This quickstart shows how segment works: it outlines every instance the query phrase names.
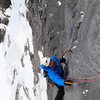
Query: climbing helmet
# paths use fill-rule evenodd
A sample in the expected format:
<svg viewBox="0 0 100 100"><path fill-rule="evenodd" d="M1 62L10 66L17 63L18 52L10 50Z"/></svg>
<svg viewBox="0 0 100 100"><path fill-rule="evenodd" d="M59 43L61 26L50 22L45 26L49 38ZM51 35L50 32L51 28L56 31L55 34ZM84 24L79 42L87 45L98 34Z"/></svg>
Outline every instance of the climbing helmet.
<svg viewBox="0 0 100 100"><path fill-rule="evenodd" d="M50 63L50 57L43 57L41 61L41 65L42 64L48 67Z"/></svg>

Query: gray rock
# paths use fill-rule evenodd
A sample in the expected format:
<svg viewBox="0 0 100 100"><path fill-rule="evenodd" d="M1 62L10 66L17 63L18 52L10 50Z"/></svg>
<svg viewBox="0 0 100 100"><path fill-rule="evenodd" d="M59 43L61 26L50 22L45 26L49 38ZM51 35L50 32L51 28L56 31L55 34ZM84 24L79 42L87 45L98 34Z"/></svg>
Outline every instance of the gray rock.
<svg viewBox="0 0 100 100"><path fill-rule="evenodd" d="M39 49L40 51L43 45L44 49L44 55L47 56L55 55L60 57L63 52L68 48L72 49L73 53L65 56L68 61L69 71L69 77L71 76L74 78L81 79L89 79L89 77L93 78L91 77L99 76L100 74L99 69L100 71L100 34L99 30L100 24L100 10L99 12L100 6L100 0L59 0L61 1L61 5L59 6L56 0L48 0L50 1L44 0L39 1L41 2L34 0L35 1L30 0L28 3L28 7L29 11L27 15L27 17L29 21L33 31L33 41L35 52L33 63L36 66L38 66L39 62L38 63L39 60L37 52ZM66 88L65 100L99 100L100 98L99 94L100 88L99 83L92 83L86 82L88 83L82 83L81 86L74 86L71 88ZM56 96L56 92L50 87L48 87L48 96L49 100L54 100L54 93ZM36 70L40 68L36 67ZM87 92L83 92L87 90L89 91Z"/></svg>

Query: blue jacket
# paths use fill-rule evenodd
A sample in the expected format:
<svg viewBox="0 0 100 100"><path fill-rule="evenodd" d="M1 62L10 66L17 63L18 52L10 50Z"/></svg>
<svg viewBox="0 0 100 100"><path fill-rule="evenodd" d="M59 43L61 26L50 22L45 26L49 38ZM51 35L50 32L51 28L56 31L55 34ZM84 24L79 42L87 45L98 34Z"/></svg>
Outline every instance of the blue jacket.
<svg viewBox="0 0 100 100"><path fill-rule="evenodd" d="M52 56L51 58L50 56L50 61L55 61L56 63L56 67L46 67L45 65L41 64L40 63L40 68L41 68L45 71L47 71L47 73L50 79L56 84L60 86L67 86L63 83L66 81L62 78L63 74L63 70L61 62L61 58L59 58Z"/></svg>

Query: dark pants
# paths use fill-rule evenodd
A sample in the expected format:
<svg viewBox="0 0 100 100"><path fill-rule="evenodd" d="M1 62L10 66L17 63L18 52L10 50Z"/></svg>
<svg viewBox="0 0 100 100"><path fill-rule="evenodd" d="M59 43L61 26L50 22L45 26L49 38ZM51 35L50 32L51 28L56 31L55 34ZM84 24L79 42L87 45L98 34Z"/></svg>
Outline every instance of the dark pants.
<svg viewBox="0 0 100 100"><path fill-rule="evenodd" d="M63 100L64 96L65 93L64 88L65 87L61 86L56 85L58 89L57 94L55 98L55 100Z"/></svg>

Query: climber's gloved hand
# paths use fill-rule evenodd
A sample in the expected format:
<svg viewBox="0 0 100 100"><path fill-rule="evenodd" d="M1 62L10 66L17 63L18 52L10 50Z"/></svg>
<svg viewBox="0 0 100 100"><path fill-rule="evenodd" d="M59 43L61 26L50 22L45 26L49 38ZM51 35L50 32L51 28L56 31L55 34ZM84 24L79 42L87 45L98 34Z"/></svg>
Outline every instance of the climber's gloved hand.
<svg viewBox="0 0 100 100"><path fill-rule="evenodd" d="M71 80L68 80L63 83L66 85L71 86L75 83Z"/></svg>
<svg viewBox="0 0 100 100"><path fill-rule="evenodd" d="M67 60L63 57L62 56L61 63L65 63L66 61Z"/></svg>
<svg viewBox="0 0 100 100"><path fill-rule="evenodd" d="M43 76L45 77L49 76L47 74L47 71L43 71Z"/></svg>

